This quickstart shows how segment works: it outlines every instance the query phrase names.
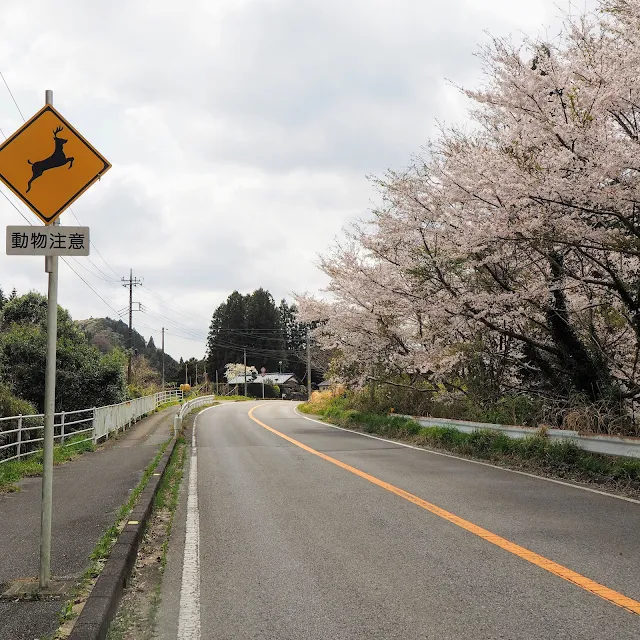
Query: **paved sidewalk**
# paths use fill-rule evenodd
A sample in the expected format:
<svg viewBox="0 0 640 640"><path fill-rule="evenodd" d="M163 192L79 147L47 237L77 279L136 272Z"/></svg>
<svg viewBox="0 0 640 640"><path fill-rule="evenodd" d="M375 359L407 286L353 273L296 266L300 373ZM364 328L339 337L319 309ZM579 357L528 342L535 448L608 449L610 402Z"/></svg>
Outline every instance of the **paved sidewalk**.
<svg viewBox="0 0 640 640"><path fill-rule="evenodd" d="M109 442L97 452L85 454L76 460L54 469L54 502L53 507L52 572L55 577L80 576L89 564L88 557L104 531L112 524L119 509L128 499L130 493L137 485L146 467L172 432L174 415L179 407L172 407L141 421L119 439ZM4 586L13 579L33 577L38 575L41 483L41 478L27 478L19 483L20 492L0 495L0 592L4 591ZM63 602L54 600L26 602L0 601L0 640L35 640L53 632L58 626L56 615Z"/></svg>

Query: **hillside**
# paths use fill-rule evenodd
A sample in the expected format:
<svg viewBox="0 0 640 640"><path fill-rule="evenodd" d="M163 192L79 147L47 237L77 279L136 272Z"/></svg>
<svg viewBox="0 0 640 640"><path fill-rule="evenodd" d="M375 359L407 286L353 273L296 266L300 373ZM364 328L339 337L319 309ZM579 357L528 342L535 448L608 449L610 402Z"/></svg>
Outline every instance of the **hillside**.
<svg viewBox="0 0 640 640"><path fill-rule="evenodd" d="M89 341L103 353L107 353L116 348L125 350L127 346L128 334L128 325L121 320L116 320L108 318L93 318L76 321L77 324L87 336ZM156 347L152 337L147 341L135 328L132 333L132 348L137 351L138 355L146 358L152 368L159 372L162 368L162 349ZM178 371L180 367L179 363L165 352L165 372L167 380L171 380Z"/></svg>

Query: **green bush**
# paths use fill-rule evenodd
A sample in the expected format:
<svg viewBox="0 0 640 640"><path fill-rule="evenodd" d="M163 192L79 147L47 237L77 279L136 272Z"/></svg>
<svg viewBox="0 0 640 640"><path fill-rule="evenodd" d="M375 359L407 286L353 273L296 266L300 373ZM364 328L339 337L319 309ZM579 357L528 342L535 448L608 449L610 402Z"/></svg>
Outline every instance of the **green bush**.
<svg viewBox="0 0 640 640"><path fill-rule="evenodd" d="M33 404L14 395L5 384L0 383L0 417L5 417L23 415L32 415L38 413L37 409Z"/></svg>
<svg viewBox="0 0 640 640"><path fill-rule="evenodd" d="M68 411L120 402L125 399L124 353L116 350L104 356L88 342L86 335L73 323L68 312L59 306L58 313L58 323L56 389L56 411ZM46 297L33 292L9 301L4 305L0 319L0 375L13 395L22 397L42 411L44 406L44 397L46 354Z"/></svg>

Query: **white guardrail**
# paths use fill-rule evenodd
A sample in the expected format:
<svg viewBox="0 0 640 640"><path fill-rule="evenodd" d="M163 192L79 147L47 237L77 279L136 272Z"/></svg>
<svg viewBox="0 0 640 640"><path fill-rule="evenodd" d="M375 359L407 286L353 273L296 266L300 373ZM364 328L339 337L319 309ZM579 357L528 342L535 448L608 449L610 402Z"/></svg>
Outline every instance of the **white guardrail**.
<svg viewBox="0 0 640 640"><path fill-rule="evenodd" d="M573 442L578 448L591 452L610 455L640 458L640 438L589 434L582 434L576 431L570 430L548 428L544 432L544 436L552 440ZM470 433L479 430L499 431L512 438L525 438L541 434L541 429L533 427L512 426L464 421L460 420L405 416L416 421L423 426L451 427L459 431Z"/></svg>
<svg viewBox="0 0 640 640"><path fill-rule="evenodd" d="M63 444L70 436L74 438L73 446L90 440L94 443L103 438L108 438L109 434L123 430L145 415L151 412L164 403L182 400L182 390L170 390L112 405L69 412L59 412L54 415L54 443ZM0 464L33 454L42 447L44 431L44 414L36 414L0 418ZM85 438L76 441L76 436L86 434Z"/></svg>
<svg viewBox="0 0 640 640"><path fill-rule="evenodd" d="M212 395L201 396L186 402L182 405L178 414L174 418L174 435L177 435L178 431L182 428L182 420L194 409L209 404L215 401L216 396L212 394Z"/></svg>

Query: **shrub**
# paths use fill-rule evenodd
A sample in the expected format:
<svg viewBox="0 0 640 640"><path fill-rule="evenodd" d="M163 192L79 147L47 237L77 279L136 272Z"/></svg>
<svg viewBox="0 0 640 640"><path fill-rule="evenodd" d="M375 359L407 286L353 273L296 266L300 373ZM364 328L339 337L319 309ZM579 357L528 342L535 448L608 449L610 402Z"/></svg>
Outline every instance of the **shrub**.
<svg viewBox="0 0 640 640"><path fill-rule="evenodd" d="M562 476L570 473L588 480L602 481L638 482L640 478L640 460L619 458L585 452L569 441L554 441L547 438L543 432L523 439L513 439L504 433L481 429L468 433L460 431L452 427L424 427L414 420L405 417L362 411L351 406L349 397L333 397L320 394L306 405L301 405L302 410L319 414L332 423L342 426L397 439L407 439L418 444L444 449L458 454L512 464L529 466L535 470L543 470Z"/></svg>

